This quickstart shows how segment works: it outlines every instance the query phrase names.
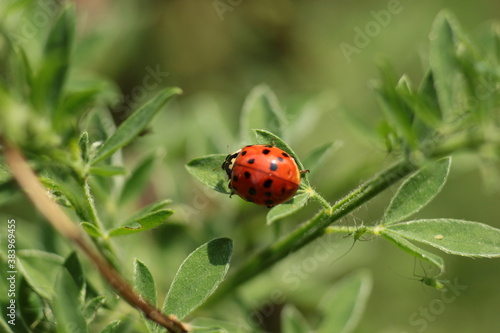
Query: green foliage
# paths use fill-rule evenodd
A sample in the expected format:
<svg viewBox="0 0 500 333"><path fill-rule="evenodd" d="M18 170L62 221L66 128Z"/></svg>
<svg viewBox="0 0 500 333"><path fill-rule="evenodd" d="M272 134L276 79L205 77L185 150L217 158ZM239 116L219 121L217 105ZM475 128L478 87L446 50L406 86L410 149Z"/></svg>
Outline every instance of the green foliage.
<svg viewBox="0 0 500 333"><path fill-rule="evenodd" d="M239 286L273 267L281 261L327 233L345 233L359 241L362 235L381 236L403 251L436 268L438 273L420 278L422 283L437 289L446 289L446 282L437 278L445 273L445 259L427 250L430 246L449 254L475 258L500 257L500 230L482 223L448 218L408 219L438 197L450 174L451 156L466 151L480 158L481 166L492 165L485 174L491 183L497 177L500 151L498 106L500 102L500 34L493 28L476 40L464 33L452 15L444 11L437 16L430 33L428 67L420 84L414 85L407 74L400 77L387 61L379 65L381 80L373 85L383 117L375 125L355 114L346 114L363 133L369 135L369 146L384 141L392 166L359 185L361 171L382 168L356 152L348 157L359 162L329 161L330 154L340 152L336 130L344 130L343 126L330 126L333 97L296 97L282 104L268 85L257 85L244 100L239 118L219 108L210 96L166 108L167 103L182 92L178 87L165 88L163 83L152 84L150 67L141 87L143 95L135 102L120 96L116 83L89 71L80 54L91 58L91 42L75 32L77 14L73 5L53 5L47 23L27 42L17 40L15 18L23 19L33 11L33 0L0 6L5 21L0 28L0 148L18 146L50 196L86 234L76 242L88 242L131 282L140 297L156 307L163 300L162 312L189 322L195 332L261 332L263 328L247 323L248 311L265 311L266 307L254 309L254 299L279 283L270 278L240 293ZM0 156L0 206L18 219L17 282L18 326L13 327L0 317L0 330L7 332L157 332L165 331L141 312L142 322L97 275L96 261L83 260L46 226L26 203L4 157ZM291 154L303 173L299 190L291 200L265 211L238 200L228 201L228 178L222 167L229 146L252 144L272 144ZM352 332L360 323L373 284L370 272L363 270L350 274L332 286L330 291L314 289L313 295L326 295L315 309L310 300L306 308L294 294L281 285L285 300L275 302L285 306L279 316L283 332ZM365 225L343 225L350 214L374 197L401 180L380 221ZM219 311L209 306L232 294L239 304L238 310ZM314 258L319 270L327 266L315 247L313 255L302 262L310 264ZM189 184L189 174L208 188L207 193ZM234 244L238 260L234 271L228 271ZM334 197L347 192L332 205L319 191ZM119 114L117 99L121 98L129 110ZM223 319L198 317L197 309L204 306L205 314ZM349 170L344 175L337 169L338 164ZM8 300L0 294L3 312ZM185 259L173 276L180 257ZM114 121L131 112L124 122ZM148 255L149 267L140 259ZM224 194L210 197L211 190ZM2 266L7 258L0 252ZM333 276L321 280L330 284ZM4 284L6 272L0 272ZM239 124L237 131L229 125ZM459 155L453 162L460 165Z"/></svg>

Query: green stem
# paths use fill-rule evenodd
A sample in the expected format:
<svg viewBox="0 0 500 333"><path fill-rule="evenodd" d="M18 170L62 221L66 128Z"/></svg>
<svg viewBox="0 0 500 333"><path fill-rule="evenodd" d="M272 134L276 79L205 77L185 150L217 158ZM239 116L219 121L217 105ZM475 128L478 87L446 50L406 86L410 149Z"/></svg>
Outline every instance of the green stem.
<svg viewBox="0 0 500 333"><path fill-rule="evenodd" d="M334 222L347 215L399 180L405 177L418 168L409 161L403 161L370 179L353 191L337 202L332 207L321 211L308 221L302 224L289 234L265 248L253 256L233 273L220 287L211 299L210 304L222 298L227 294L234 291L237 287L269 268L274 264L288 255L296 251L324 234L327 227Z"/></svg>
<svg viewBox="0 0 500 333"><path fill-rule="evenodd" d="M319 193L312 189L309 190L311 190L313 194L310 196L314 199L320 203L324 208L328 210L332 208L328 201L322 196Z"/></svg>

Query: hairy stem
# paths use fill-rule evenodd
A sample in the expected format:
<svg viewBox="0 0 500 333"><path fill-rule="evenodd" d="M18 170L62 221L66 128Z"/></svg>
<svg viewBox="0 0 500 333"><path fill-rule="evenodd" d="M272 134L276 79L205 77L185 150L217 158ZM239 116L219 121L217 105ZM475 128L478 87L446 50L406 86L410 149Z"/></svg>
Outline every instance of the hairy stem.
<svg viewBox="0 0 500 333"><path fill-rule="evenodd" d="M367 202L376 195L386 189L399 180L405 177L418 168L410 162L405 160L368 180L336 203L330 208L325 209L316 214L313 218L299 226L293 231L276 242L263 249L252 257L235 271L221 286L214 295L210 301L212 303L218 300L234 290L236 288L265 270L288 255L300 249L324 234L327 227L334 222L347 215Z"/></svg>
<svg viewBox="0 0 500 333"><path fill-rule="evenodd" d="M11 170L13 176L25 192L28 197L36 207L52 225L56 229L64 236L73 242L87 255L97 268L103 277L117 292L122 297L131 305L141 310L146 317L165 328L171 333L184 333L188 331L185 325L173 317L162 314L160 310L147 303L135 292L131 286L105 258L99 253L81 230L61 209L58 205L47 196L46 191L29 165L19 150L5 143L4 148L5 159Z"/></svg>

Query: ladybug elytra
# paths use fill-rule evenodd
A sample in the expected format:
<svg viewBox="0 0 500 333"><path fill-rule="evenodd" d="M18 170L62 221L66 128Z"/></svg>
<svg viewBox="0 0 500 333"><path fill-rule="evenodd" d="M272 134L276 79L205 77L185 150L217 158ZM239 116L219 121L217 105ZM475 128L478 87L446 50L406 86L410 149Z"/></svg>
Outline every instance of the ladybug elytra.
<svg viewBox="0 0 500 333"><path fill-rule="evenodd" d="M245 200L260 205L264 205L270 208L286 201L293 197L299 187L301 177L299 168L296 163L293 157L284 151L272 145L249 145L232 154L228 155L222 165L228 177L231 194L236 194Z"/></svg>

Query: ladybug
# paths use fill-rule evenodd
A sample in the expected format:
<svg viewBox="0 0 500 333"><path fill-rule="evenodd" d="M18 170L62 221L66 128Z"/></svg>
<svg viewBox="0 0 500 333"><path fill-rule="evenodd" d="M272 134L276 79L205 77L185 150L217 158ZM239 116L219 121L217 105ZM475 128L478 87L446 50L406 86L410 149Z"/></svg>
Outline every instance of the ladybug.
<svg viewBox="0 0 500 333"><path fill-rule="evenodd" d="M293 197L299 187L301 177L301 173L293 157L284 151L272 145L249 145L229 155L228 155L222 165L222 169L227 173L231 195L236 194L248 202L252 202L258 205L264 205L270 208L286 201Z"/></svg>

